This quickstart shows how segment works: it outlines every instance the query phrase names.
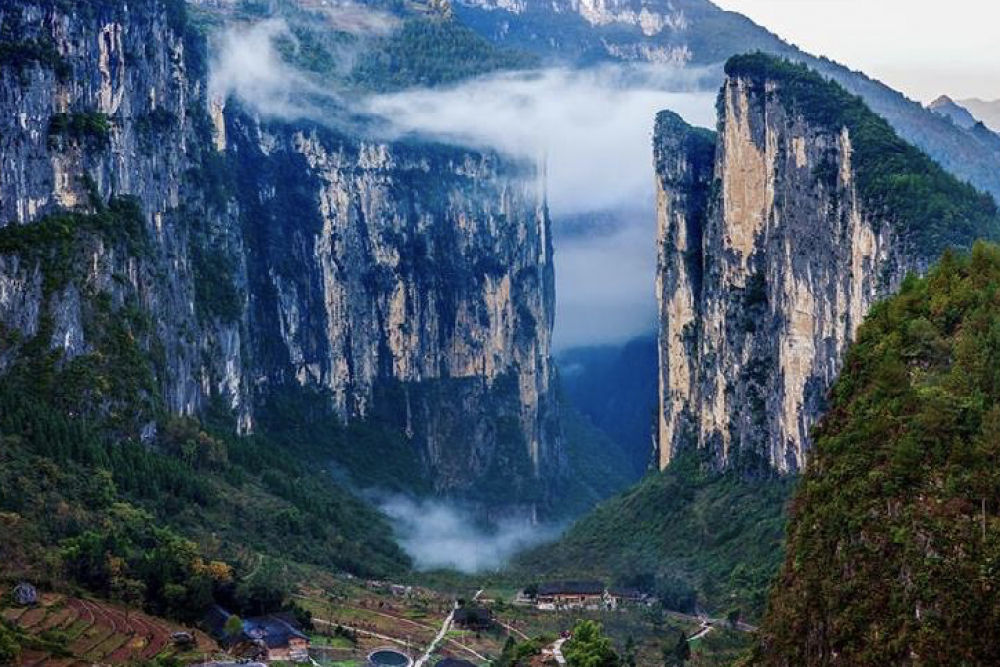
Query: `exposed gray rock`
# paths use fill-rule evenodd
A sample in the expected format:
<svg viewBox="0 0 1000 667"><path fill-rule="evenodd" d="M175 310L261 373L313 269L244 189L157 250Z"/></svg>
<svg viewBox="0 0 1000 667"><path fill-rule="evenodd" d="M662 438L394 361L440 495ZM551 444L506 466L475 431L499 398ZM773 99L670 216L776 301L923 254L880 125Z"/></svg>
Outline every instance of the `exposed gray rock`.
<svg viewBox="0 0 1000 667"><path fill-rule="evenodd" d="M894 290L909 270L922 271L929 261L897 236L892 225L877 212L866 210L856 191L851 134L815 126L783 107L771 81L761 88L741 78L729 78L720 97L722 115L713 162L706 160L707 140L673 116L660 116L655 142L659 194L659 258L661 402L659 420L660 466L665 466L682 447L699 447L709 451L719 467L770 468L787 473L803 468L808 454L810 428L823 411L826 392L839 370L844 352L873 302Z"/></svg>
<svg viewBox="0 0 1000 667"><path fill-rule="evenodd" d="M27 250L0 254L0 326L24 341L44 330L65 360L91 351L93 315L101 308L142 313L151 325L138 342L155 359L159 392L170 413L198 415L216 398L232 409L241 432L254 429L255 404L291 383L321 389L342 418L398 418L441 492L473 494L484 476L511 483L511 502L533 502L560 467L549 352L554 302L549 219L533 168L498 156L429 144L367 142L311 124L264 122L233 105L207 99L204 45L182 33L167 3L103 3L82 8L40 0L5 4L0 16L21 39L51 44L56 57L0 72L0 225L33 225L50 215L69 210L92 212L123 194L137 199L148 243L131 245L107 230L81 231L59 274ZM155 429L143 420L134 436L152 439ZM0 357L0 371L14 359L17 342ZM72 128L75 120L91 124L81 133Z"/></svg>

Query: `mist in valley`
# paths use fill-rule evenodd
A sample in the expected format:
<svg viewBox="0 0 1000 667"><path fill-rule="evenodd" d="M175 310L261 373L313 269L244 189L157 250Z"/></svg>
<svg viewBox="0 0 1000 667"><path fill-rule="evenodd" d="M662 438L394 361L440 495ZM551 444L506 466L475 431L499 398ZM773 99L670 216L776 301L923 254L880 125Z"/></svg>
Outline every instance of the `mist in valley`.
<svg viewBox="0 0 1000 667"><path fill-rule="evenodd" d="M654 283L656 257L654 183L650 147L656 112L669 108L692 123L711 128L715 122L715 86L721 77L720 68L684 68L661 65L609 65L583 70L555 68L483 76L451 87L411 89L389 94L348 95L327 83L321 85L287 63L275 43L292 35L284 21L271 20L223 34L212 71L212 88L217 97L234 96L267 118L308 118L336 126L364 117L374 139L389 140L414 136L485 150L492 150L538 163L553 221L557 292L554 346L557 350L587 345L620 344L655 330L656 314ZM374 19L370 23L385 31L386 25Z"/></svg>
<svg viewBox="0 0 1000 667"><path fill-rule="evenodd" d="M465 573L473 573L498 569L507 563L511 556L523 550L557 538L563 529L563 525L534 523L528 516L512 517L489 523L485 522L459 503L438 499L416 499L401 495L375 496L369 495L392 522L400 545L413 560L419 570L452 569Z"/></svg>

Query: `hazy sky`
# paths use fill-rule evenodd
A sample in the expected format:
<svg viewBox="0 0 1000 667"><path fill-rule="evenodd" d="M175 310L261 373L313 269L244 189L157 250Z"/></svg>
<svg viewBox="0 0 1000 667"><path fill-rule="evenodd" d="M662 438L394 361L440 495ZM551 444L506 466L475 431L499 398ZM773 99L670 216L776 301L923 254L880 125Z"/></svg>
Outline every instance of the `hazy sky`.
<svg viewBox="0 0 1000 667"><path fill-rule="evenodd" d="M988 99L1000 99L1000 2L991 0L711 0L717 5L743 14L808 52L829 57L881 80L911 97L926 103L944 92L956 98L977 97Z"/></svg>

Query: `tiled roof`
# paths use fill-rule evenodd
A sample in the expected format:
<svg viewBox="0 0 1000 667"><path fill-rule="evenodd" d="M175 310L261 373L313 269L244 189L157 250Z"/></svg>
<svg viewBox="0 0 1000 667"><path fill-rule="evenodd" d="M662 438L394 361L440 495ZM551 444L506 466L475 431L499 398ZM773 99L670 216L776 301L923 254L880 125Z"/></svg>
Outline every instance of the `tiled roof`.
<svg viewBox="0 0 1000 667"><path fill-rule="evenodd" d="M203 625L209 634L216 638L225 645L235 644L244 639L262 639L269 648L285 647L292 638L309 639L306 635L299 630L289 615L285 614L277 614L243 619L243 630L238 637L230 637L225 630L225 625L231 614L218 605L214 605L208 612L203 621Z"/></svg>
<svg viewBox="0 0 1000 667"><path fill-rule="evenodd" d="M287 619L277 615L268 615L270 616L255 617L244 619L243 633L252 639L263 639L269 648L273 648L286 646L291 639L295 638L308 639L306 635L291 624Z"/></svg>
<svg viewBox="0 0 1000 667"><path fill-rule="evenodd" d="M552 582L540 584L538 588L538 595L556 595L560 594L577 595L601 595L604 591L604 584L599 581L564 581L560 582Z"/></svg>

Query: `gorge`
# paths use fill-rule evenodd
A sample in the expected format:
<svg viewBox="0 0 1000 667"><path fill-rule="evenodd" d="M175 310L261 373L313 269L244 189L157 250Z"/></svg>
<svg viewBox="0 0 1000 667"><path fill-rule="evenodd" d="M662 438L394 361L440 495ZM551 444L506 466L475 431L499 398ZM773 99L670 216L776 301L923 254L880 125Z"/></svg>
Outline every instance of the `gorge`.
<svg viewBox="0 0 1000 667"><path fill-rule="evenodd" d="M968 619L996 620L997 438L997 322L1000 157L995 135L930 111L863 74L802 51L742 17L702 0L339 2L320 0L14 0L0 4L0 552L0 662L163 660L163 664L207 659L157 642L219 614L225 623L277 614L315 642L317 663L347 667L382 642L509 667L537 664L565 643L572 665L582 651L567 635L581 616L607 627L582 626L612 667L680 661L711 664L946 663L951 642L971 664L997 655ZM599 608L541 609L539 584L560 595L586 592ZM210 652L236 659L236 643L217 632ZM73 623L111 624L107 637Z"/></svg>
<svg viewBox="0 0 1000 667"><path fill-rule="evenodd" d="M412 474L432 480L437 492L462 494L490 477L517 506L544 502L546 481L560 478L559 435L552 406L549 349L554 302L550 221L531 166L492 154L411 141L392 144L345 135L312 122L281 123L208 97L206 47L185 26L179 1L137 8L110 1L72 10L40 1L2 12L5 29L46 52L17 71L5 67L4 177L0 186L0 218L7 223L0 316L7 341L2 363L9 368L36 337L67 365L99 353L94 321L132 309L150 325L132 333L142 353L156 355L147 398L162 397L164 410L177 415L200 415L213 400L231 410L239 432L253 432L257 407L289 385L321 392L342 420L381 416L407 435L419 464ZM134 248L102 234L73 231L57 249L23 248L35 229L55 224L61 210L97 211L126 200L134 221ZM126 424L124 435L154 441L157 407ZM99 396L94 407L104 413L108 402L132 397Z"/></svg>

